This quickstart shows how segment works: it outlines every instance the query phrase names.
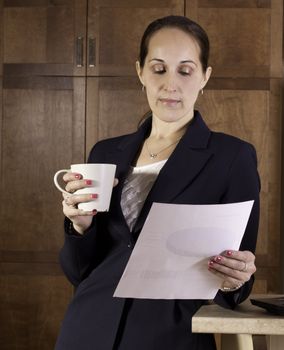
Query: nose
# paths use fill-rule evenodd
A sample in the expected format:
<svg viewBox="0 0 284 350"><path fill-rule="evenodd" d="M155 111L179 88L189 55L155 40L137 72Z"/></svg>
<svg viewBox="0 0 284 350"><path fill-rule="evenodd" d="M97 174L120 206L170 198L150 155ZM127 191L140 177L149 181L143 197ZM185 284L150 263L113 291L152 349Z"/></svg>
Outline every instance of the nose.
<svg viewBox="0 0 284 350"><path fill-rule="evenodd" d="M169 72L165 75L164 86L163 87L165 91L170 92L176 92L177 90L177 83L175 75Z"/></svg>

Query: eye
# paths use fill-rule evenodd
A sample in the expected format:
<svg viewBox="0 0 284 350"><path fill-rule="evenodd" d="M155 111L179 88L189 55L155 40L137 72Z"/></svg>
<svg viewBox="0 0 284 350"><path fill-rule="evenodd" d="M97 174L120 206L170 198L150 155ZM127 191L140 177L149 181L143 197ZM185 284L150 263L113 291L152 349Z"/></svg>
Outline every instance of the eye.
<svg viewBox="0 0 284 350"><path fill-rule="evenodd" d="M184 76L190 76L192 73L192 69L189 67L181 67L179 71L179 75L180 74Z"/></svg>
<svg viewBox="0 0 284 350"><path fill-rule="evenodd" d="M162 65L156 65L152 67L153 73L156 74L162 74L166 72L165 67Z"/></svg>

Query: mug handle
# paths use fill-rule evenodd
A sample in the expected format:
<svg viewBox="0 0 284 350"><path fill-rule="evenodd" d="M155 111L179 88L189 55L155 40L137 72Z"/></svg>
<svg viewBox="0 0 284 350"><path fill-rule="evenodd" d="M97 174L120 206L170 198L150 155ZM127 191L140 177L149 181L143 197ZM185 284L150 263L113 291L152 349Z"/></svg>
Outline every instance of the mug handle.
<svg viewBox="0 0 284 350"><path fill-rule="evenodd" d="M54 183L58 190L62 192L63 193L70 195L70 193L66 191L59 185L58 180L58 175L62 173L70 172L70 169L64 169L57 171L54 176Z"/></svg>

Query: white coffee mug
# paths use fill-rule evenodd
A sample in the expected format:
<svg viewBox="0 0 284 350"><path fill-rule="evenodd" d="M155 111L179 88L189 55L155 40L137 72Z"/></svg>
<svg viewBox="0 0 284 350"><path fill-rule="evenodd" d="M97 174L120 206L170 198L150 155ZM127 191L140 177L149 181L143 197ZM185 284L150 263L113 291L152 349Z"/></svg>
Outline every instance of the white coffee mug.
<svg viewBox="0 0 284 350"><path fill-rule="evenodd" d="M98 194L98 197L90 202L80 203L77 208L87 211L91 211L96 210L100 212L108 211L113 187L116 168L116 164L93 164L89 163L87 164L75 164L71 165L71 169L63 169L56 172L54 176L54 183L57 188L62 192L70 195L70 193L66 191L59 185L58 180L58 176L62 173L70 172L80 174L82 175L83 179L92 180L93 186L89 186L85 188L77 190L74 194Z"/></svg>

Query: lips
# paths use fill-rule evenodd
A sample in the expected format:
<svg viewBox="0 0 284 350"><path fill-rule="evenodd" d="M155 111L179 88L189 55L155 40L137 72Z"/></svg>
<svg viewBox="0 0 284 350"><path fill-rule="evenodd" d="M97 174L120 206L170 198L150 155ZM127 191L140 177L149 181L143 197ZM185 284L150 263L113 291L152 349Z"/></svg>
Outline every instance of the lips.
<svg viewBox="0 0 284 350"><path fill-rule="evenodd" d="M166 98L160 98L159 101L164 105L170 107L174 107L178 105L181 101L180 99Z"/></svg>
<svg viewBox="0 0 284 350"><path fill-rule="evenodd" d="M160 101L166 103L176 103L180 102L180 99L165 98L160 98Z"/></svg>

